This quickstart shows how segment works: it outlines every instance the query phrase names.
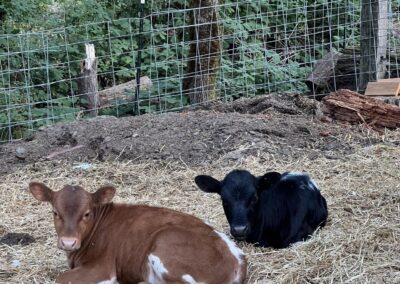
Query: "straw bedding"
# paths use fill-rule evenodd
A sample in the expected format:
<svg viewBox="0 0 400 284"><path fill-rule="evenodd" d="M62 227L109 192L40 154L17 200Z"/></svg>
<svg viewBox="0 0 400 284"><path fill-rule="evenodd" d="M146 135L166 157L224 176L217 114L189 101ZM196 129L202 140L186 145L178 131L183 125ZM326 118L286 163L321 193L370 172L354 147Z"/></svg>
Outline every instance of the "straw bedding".
<svg viewBox="0 0 400 284"><path fill-rule="evenodd" d="M287 249L277 250L266 248L259 248L243 243L238 243L247 255L249 264L248 283L400 283L400 148L394 144L379 143L368 147L357 147L353 154L334 160L321 157L311 160L306 156L282 162L272 154L265 153L232 162L217 160L210 164L199 166L189 166L182 162L173 162L166 164L159 162L94 162L89 170L76 169L71 161L49 161L28 165L2 177L0 188L0 237L12 233L23 233L33 237L35 241L18 244L0 241L0 283L52 283L57 275L67 268L66 258L63 252L57 249L50 208L45 204L39 204L26 190L30 180L42 181L54 189L59 189L66 183L79 184L91 190L103 184L114 184L118 189L115 202L140 203L169 207L198 216L220 230L228 233L228 227L218 196L203 193L196 188L193 180L196 175L205 173L221 178L231 169L242 168L250 170L255 174L263 174L268 168L280 171L293 170L307 170L317 182L328 203L330 216L327 225L306 242L298 243ZM399 142L400 132L392 132L391 139Z"/></svg>

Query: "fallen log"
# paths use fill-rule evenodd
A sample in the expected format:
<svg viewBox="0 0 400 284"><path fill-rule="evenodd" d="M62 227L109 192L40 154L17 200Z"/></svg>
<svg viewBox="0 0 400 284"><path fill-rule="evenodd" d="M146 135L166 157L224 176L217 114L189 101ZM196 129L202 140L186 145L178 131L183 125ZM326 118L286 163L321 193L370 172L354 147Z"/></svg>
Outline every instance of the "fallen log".
<svg viewBox="0 0 400 284"><path fill-rule="evenodd" d="M341 89L328 95L322 99L322 111L324 115L337 120L349 122L353 124L358 123L364 123L375 129L383 128L394 129L400 127L400 107L386 103L376 99L362 95L347 89Z"/></svg>
<svg viewBox="0 0 400 284"><path fill-rule="evenodd" d="M98 92L100 105L103 107L110 105L117 100L128 102L133 102L135 97L134 95L136 88L136 80L132 80L125 83L121 84L102 90ZM152 86L152 81L148 76L144 76L140 78L140 90L149 90Z"/></svg>

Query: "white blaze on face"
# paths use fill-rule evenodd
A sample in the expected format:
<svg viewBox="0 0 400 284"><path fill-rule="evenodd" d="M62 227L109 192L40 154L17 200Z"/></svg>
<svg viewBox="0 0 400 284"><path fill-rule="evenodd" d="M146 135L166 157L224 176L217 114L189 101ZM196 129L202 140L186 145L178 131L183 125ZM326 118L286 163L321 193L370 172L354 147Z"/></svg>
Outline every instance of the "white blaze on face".
<svg viewBox="0 0 400 284"><path fill-rule="evenodd" d="M161 284L165 283L164 281L164 277L168 272L168 271L163 264L160 258L152 254L151 253L148 257L148 268L149 272L147 282L151 284Z"/></svg>

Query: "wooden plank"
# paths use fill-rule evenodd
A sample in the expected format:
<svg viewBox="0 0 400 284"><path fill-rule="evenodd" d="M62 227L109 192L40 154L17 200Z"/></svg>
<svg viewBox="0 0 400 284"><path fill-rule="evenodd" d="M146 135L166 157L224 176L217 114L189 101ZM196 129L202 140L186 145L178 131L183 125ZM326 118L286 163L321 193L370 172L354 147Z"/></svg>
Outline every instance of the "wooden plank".
<svg viewBox="0 0 400 284"><path fill-rule="evenodd" d="M400 78L389 78L385 79L379 79L376 81L381 82L400 82Z"/></svg>
<svg viewBox="0 0 400 284"><path fill-rule="evenodd" d="M396 96L399 94L400 88L400 82L369 82L367 86L367 88L365 92L365 95L370 96Z"/></svg>

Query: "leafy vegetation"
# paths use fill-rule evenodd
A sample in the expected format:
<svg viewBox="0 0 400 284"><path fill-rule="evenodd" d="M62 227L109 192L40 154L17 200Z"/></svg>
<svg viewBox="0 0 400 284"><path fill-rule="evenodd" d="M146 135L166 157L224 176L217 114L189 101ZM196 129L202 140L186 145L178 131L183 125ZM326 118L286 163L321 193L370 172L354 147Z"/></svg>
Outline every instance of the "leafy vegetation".
<svg viewBox="0 0 400 284"><path fill-rule="evenodd" d="M0 8L0 141L25 136L27 131L47 124L74 118L84 109L82 100L77 93L80 62L84 56L84 43L90 42L95 44L98 67L99 90L134 79L136 75L136 65L139 34L139 1L113 0L2 0ZM353 21L359 21L359 1L303 0L299 1L257 0L250 1L220 0L218 8L222 42L221 63L217 88L220 96L228 100L244 96L252 96L270 92L292 90L303 91L307 89L302 81L310 71L311 63L332 48L355 44L359 31ZM153 82L153 89L140 93L140 109L142 113L167 111L188 105L188 99L182 92L182 79L185 75L185 70L189 48L188 31L190 8L185 0L146 0L144 15L143 49L141 63L142 74L150 77ZM133 105L116 100L114 106L100 110L103 114L120 115L133 114ZM134 96L134 90L127 95Z"/></svg>

